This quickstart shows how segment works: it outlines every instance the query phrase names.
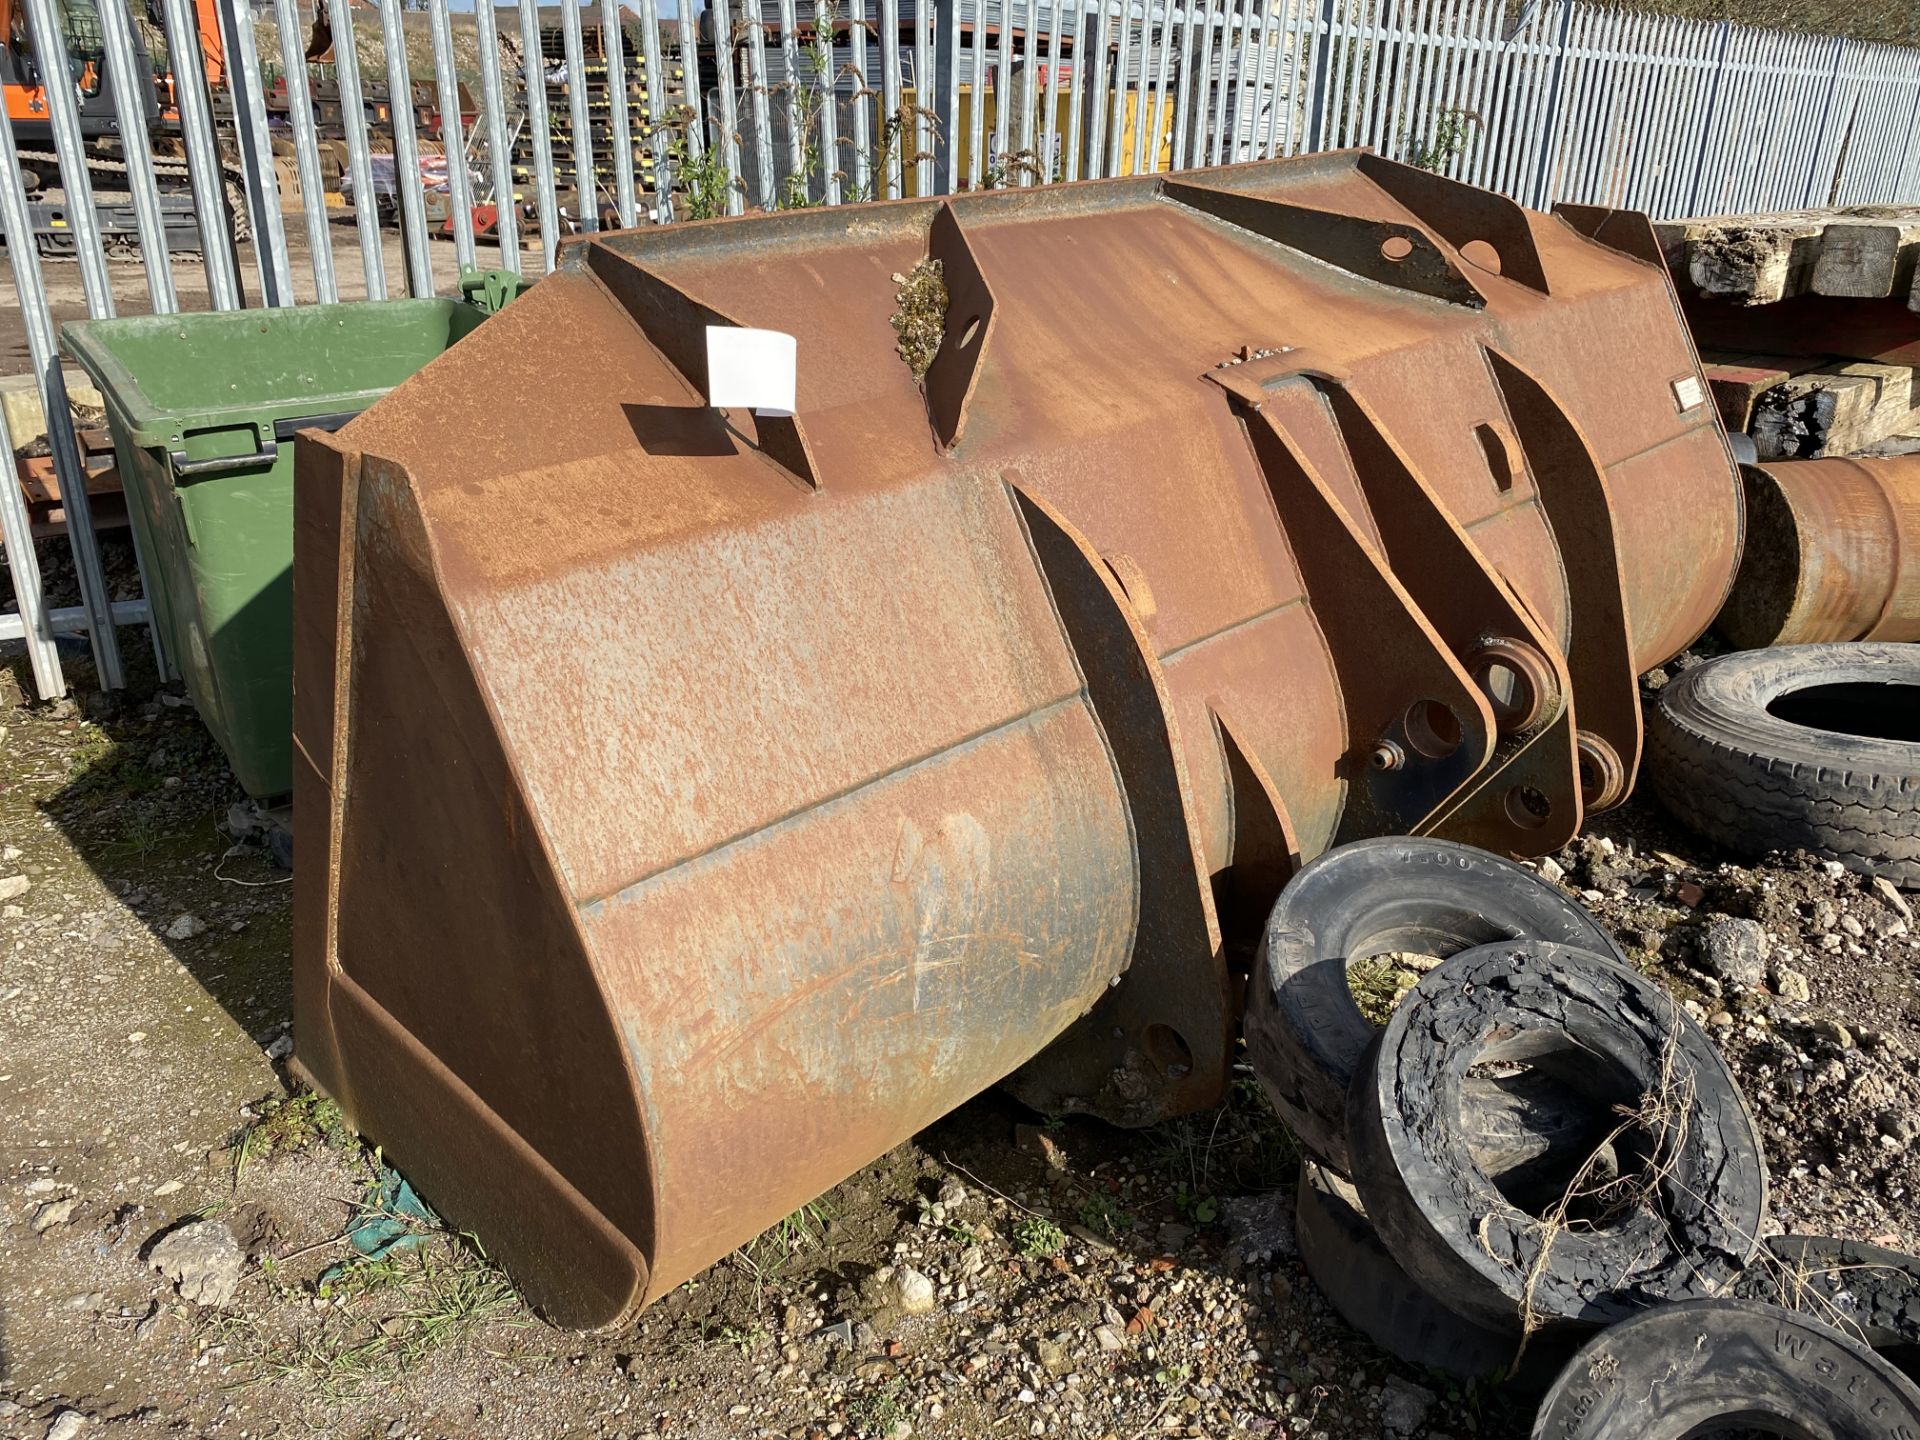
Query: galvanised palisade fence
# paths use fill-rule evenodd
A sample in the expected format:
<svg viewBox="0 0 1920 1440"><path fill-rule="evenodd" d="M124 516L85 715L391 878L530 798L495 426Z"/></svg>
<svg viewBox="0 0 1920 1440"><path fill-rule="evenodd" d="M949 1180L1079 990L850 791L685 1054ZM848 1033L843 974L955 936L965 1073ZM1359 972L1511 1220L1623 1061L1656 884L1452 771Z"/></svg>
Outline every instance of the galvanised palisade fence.
<svg viewBox="0 0 1920 1440"><path fill-rule="evenodd" d="M224 117L194 65L172 66L197 215L221 215L224 155L239 162L251 237L241 249L210 242L191 269L213 309L339 300L341 272L357 268L366 298L388 295L387 246L402 247L406 291L431 295L495 251L506 269L546 272L565 229L655 223L761 207L853 201L1156 171L1361 145L1542 208L1560 200L1643 209L1660 216L1920 201L1920 50L1659 16L1557 0L1253 0L749 0L712 0L668 16L606 0L557 7L478 0L478 18L431 0L424 20L433 63L411 66L402 0L381 0L376 11L327 0L351 195L374 196L376 155L400 178L420 172L415 109L404 101L370 124L362 56L378 54L375 84L401 98L419 81L437 98L447 164L448 240L431 238L419 184L392 183L400 227L383 229L377 204L354 206L350 234L328 214L304 45L311 13L292 0L223 5ZM0 483L0 513L19 615L0 615L0 638L24 639L42 696L65 690L54 634L86 632L103 688L124 680L115 627L149 624L145 602L111 604L91 522L39 257L21 243L10 254L84 603L47 609L18 486ZM161 234L160 200L134 80L145 64L126 0L101 0L104 69L120 115L150 308L179 309L176 277ZM106 256L90 210L74 93L54 85L48 103L89 314L114 313ZM280 53L265 60L280 85L302 198L297 217L283 216L255 17L274 20ZM29 234L28 202L11 122L0 123L0 222L10 236ZM586 75L590 26L610 103L603 127L590 122L584 85L549 86L556 31L563 75ZM191 0L159 0L170 54L199 53ZM595 195L564 194L556 175L554 104L564 105L570 174L596 176ZM471 204L519 185L529 217L504 204L483 250ZM25 0L38 52L60 52L57 0ZM458 89L477 80L477 113L464 125ZM457 65L456 35L471 36L467 72ZM287 232L305 232L298 273Z"/></svg>

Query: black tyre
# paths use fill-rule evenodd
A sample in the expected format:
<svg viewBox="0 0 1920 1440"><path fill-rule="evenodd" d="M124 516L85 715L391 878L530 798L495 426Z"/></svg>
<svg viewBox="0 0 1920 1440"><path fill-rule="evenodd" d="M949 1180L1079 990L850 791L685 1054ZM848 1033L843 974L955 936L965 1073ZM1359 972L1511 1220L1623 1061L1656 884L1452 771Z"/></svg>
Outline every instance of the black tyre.
<svg viewBox="0 0 1920 1440"><path fill-rule="evenodd" d="M1356 1076L1349 1128L1356 1188L1384 1243L1417 1283L1489 1328L1608 1324L1660 1301L1724 1293L1754 1252L1768 1185L1754 1122L1731 1075L1714 1047L1669 996L1628 968L1601 957L1540 942L1510 942L1457 953L1423 978L1397 1010ZM1545 1072L1586 1095L1597 1112L1617 1116L1610 1133L1621 1175L1605 1185L1569 1155L1557 1184L1523 1193L1505 1188L1473 1162L1460 1119L1468 1072L1485 1064L1514 1062Z"/></svg>
<svg viewBox="0 0 1920 1440"><path fill-rule="evenodd" d="M1910 1375L1920 1354L1920 1258L1858 1241L1813 1236L1784 1235L1767 1238L1764 1251L1741 1277L1734 1294L1791 1309L1833 1327L1883 1352Z"/></svg>
<svg viewBox="0 0 1920 1440"><path fill-rule="evenodd" d="M1591 1340L1570 1361L1542 1402L1533 1430L1534 1440L1681 1440L1691 1437L1762 1433L1800 1440L1877 1440L1920 1435L1920 1392L1900 1372L1868 1348L1799 1314L1747 1300L1704 1300L1663 1306L1620 1323Z"/></svg>
<svg viewBox="0 0 1920 1440"><path fill-rule="evenodd" d="M1465 1380L1509 1380L1536 1393L1545 1388L1567 1357L1567 1352L1530 1344L1523 1353L1514 1334L1486 1328L1455 1313L1412 1281L1381 1242L1350 1186L1325 1168L1308 1161L1302 1165L1297 1197L1296 1233L1302 1260L1311 1278L1345 1322L1401 1361Z"/></svg>
<svg viewBox="0 0 1920 1440"><path fill-rule="evenodd" d="M1685 671L1662 690L1648 736L1648 773L1658 798L1683 824L1741 854L1754 855L1777 849L1805 849L1908 887L1920 886L1920 644L1852 643L1788 646L1724 655Z"/></svg>
<svg viewBox="0 0 1920 1440"><path fill-rule="evenodd" d="M1348 1173L1345 1109L1351 1078L1375 1031L1353 999L1346 974L1348 962L1394 951L1445 956L1480 944L1533 937L1619 955L1615 942L1577 903L1525 868L1471 847L1434 839L1383 837L1340 846L1314 859L1287 884L1270 914L1249 993L1245 1033L1251 1061L1277 1112L1307 1149L1342 1173Z"/></svg>

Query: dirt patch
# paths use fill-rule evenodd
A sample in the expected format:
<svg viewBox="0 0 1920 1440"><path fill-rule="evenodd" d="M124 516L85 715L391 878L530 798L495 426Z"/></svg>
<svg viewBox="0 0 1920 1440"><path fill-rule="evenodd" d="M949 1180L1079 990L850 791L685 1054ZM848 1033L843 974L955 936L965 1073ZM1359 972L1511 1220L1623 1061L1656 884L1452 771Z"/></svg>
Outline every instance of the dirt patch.
<svg viewBox="0 0 1920 1440"><path fill-rule="evenodd" d="M1652 807L1636 802L1557 859L1567 885L1618 934L1635 960L1681 998L1726 1054L1761 1128L1773 1183L1773 1219L1784 1231L1836 1235L1910 1250L1920 1243L1914 1196L1920 1181L1920 1076L1920 956L1907 899L1828 862L1797 854L1763 866L1685 858L1676 845L1699 855L1703 846L1671 828ZM1701 946L1712 919L1722 916L1753 920L1762 928L1764 978L1752 986L1723 980L1708 970Z"/></svg>

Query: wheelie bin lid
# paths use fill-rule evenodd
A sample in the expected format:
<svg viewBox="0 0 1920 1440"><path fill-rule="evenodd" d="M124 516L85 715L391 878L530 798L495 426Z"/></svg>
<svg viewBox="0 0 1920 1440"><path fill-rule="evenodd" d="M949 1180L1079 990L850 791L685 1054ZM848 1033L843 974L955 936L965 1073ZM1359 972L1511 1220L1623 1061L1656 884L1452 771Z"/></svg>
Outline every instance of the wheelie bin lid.
<svg viewBox="0 0 1920 1440"><path fill-rule="evenodd" d="M125 438L137 446L171 447L187 432L322 412L355 414L420 369L488 318L483 310L457 299L430 298L321 304L274 309L136 316L70 322L61 328L65 349L93 378Z"/></svg>

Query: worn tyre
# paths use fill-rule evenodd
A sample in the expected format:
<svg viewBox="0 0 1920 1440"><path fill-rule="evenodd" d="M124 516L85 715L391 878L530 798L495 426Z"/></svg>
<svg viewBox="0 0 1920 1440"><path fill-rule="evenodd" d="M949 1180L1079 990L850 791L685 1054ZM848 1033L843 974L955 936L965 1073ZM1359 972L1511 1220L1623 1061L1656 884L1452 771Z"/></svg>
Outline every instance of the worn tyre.
<svg viewBox="0 0 1920 1440"><path fill-rule="evenodd" d="M1296 1232L1301 1258L1310 1277L1345 1322L1401 1361L1466 1380L1508 1380L1535 1393L1547 1387L1567 1355L1536 1344L1522 1349L1515 1334L1484 1327L1457 1314L1412 1281L1382 1243L1349 1184L1313 1161L1302 1164L1297 1196Z"/></svg>
<svg viewBox="0 0 1920 1440"><path fill-rule="evenodd" d="M1346 975L1348 962L1395 951L1445 956L1473 946L1518 938L1537 938L1619 955L1615 941L1576 902L1525 868L1470 846L1424 838L1382 837L1341 846L1317 857L1287 883L1269 917L1249 994L1244 1028L1250 1059L1274 1107L1306 1149L1342 1173L1348 1173L1345 1109L1352 1076L1375 1031L1353 999Z"/></svg>
<svg viewBox="0 0 1920 1440"><path fill-rule="evenodd" d="M1732 1076L1708 1039L1669 996L1629 969L1600 956L1540 942L1510 942L1457 953L1420 980L1384 1029L1356 1076L1349 1130L1356 1188L1384 1243L1417 1283L1489 1328L1518 1328L1528 1313L1540 1325L1605 1325L1661 1301L1724 1293L1754 1252L1768 1185L1755 1125ZM1498 1061L1519 1061L1575 1087L1601 1112L1642 1113L1645 1123L1616 1121L1614 1145L1629 1175L1605 1197L1605 1214L1551 1208L1528 1196L1529 1211L1473 1162L1460 1119L1469 1070Z"/></svg>
<svg viewBox="0 0 1920 1440"><path fill-rule="evenodd" d="M1895 1352L1889 1357L1910 1374L1913 1360L1920 1357L1920 1258L1858 1241L1819 1236L1779 1235L1765 1240L1765 1254L1757 1258L1737 1283L1735 1295L1787 1308L1834 1327L1877 1350Z"/></svg>
<svg viewBox="0 0 1920 1440"><path fill-rule="evenodd" d="M1853 643L1787 646L1725 655L1688 669L1663 688L1648 732L1648 770L1656 795L1671 813L1698 832L1743 855L1799 847L1907 887L1920 886L1920 644Z"/></svg>
<svg viewBox="0 0 1920 1440"><path fill-rule="evenodd" d="M1462 1085L1461 1131L1470 1157L1481 1172L1497 1179L1506 1193L1539 1191L1552 1185L1554 1178L1605 1144L1616 1120L1589 1103L1578 1089L1540 1071L1527 1070L1511 1075L1469 1075Z"/></svg>
<svg viewBox="0 0 1920 1440"><path fill-rule="evenodd" d="M1878 1440L1920 1434L1920 1390L1874 1351L1800 1314L1748 1300L1696 1300L1650 1310L1601 1333L1578 1351L1545 1395L1532 1432L1535 1440L1678 1440L1686 1437L1764 1432L1808 1440Z"/></svg>

